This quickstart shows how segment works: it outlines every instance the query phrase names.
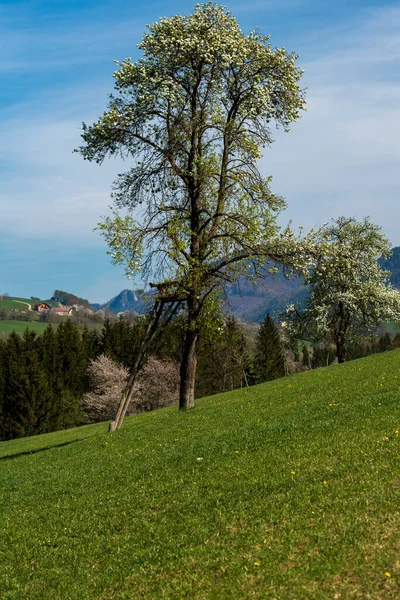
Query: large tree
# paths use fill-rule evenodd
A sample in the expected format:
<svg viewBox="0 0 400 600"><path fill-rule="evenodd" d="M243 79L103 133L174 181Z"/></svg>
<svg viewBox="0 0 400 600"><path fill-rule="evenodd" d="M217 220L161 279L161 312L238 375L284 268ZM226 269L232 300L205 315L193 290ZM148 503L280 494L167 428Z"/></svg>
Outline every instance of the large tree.
<svg viewBox="0 0 400 600"><path fill-rule="evenodd" d="M311 291L305 310L299 311L293 306L289 307L287 315L288 328L292 335L305 339L319 340L326 339L336 345L338 362L345 362L348 347L351 341L366 335L383 320L400 320L400 292L392 287L389 282L390 273L381 267L379 259L388 257L391 253L391 244L378 226L366 218L361 221L351 218L340 217L322 230L319 247L320 251L306 281Z"/></svg>
<svg viewBox="0 0 400 600"><path fill-rule="evenodd" d="M134 64L129 58L122 61L114 74L116 94L110 96L108 108L101 118L91 126L83 125L83 145L79 150L85 159L101 163L107 156L118 155L131 162L130 170L118 176L114 189L114 215L103 220L100 227L110 247L109 253L115 263L125 263L128 277L141 271L153 284L161 301L179 300L186 305L187 323L181 374L180 409L193 407L197 349L200 325L211 298L218 302L223 285L241 275L258 277L265 259L296 267L304 255L304 244L288 229L280 233L275 219L286 203L270 191L270 178L262 176L258 167L261 149L272 142L271 125L288 130L289 124L297 119L305 105L304 96L299 84L302 72L296 65L297 56L283 48L272 48L268 37L253 31L245 36L235 19L225 8L211 3L196 6L192 14L161 19L150 27L139 46L143 56Z"/></svg>

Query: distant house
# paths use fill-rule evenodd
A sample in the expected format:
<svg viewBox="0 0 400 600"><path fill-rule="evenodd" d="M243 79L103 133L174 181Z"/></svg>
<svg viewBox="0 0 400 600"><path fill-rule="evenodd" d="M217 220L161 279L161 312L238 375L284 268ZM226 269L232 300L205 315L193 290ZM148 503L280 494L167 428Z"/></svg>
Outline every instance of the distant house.
<svg viewBox="0 0 400 600"><path fill-rule="evenodd" d="M44 302L41 302L41 303L34 306L33 309L39 312L46 312L51 309L51 306Z"/></svg>
<svg viewBox="0 0 400 600"><path fill-rule="evenodd" d="M65 306L57 306L52 308L52 312L57 315L63 316L67 316L73 314L73 307Z"/></svg>

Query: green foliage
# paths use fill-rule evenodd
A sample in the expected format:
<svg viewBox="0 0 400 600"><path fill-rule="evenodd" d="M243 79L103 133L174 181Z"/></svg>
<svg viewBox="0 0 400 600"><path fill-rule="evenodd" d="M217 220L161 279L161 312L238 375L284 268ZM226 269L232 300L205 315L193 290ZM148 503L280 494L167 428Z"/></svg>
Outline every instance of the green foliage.
<svg viewBox="0 0 400 600"><path fill-rule="evenodd" d="M80 333L77 327L73 325L70 319L68 319L59 325L56 334L56 340L58 360L58 371L61 382L62 389L66 388L75 396L79 398L84 392L86 388L85 381L88 362Z"/></svg>
<svg viewBox="0 0 400 600"><path fill-rule="evenodd" d="M309 369L311 368L311 364L310 353L307 345L305 344L304 343L302 350L302 362L303 366Z"/></svg>
<svg viewBox="0 0 400 600"><path fill-rule="evenodd" d="M313 369L328 366L333 362L336 356L335 348L331 345L322 344L318 344L312 346L312 355L311 364ZM306 360L310 361L309 356Z"/></svg>
<svg viewBox="0 0 400 600"><path fill-rule="evenodd" d="M378 347L378 351L381 352L391 349L392 345L392 340L390 335L387 331L383 336L379 338Z"/></svg>
<svg viewBox="0 0 400 600"><path fill-rule="evenodd" d="M269 381L281 377L285 376L285 358L279 331L277 327L269 314L267 314L260 328L257 338L255 357L255 363L254 367L256 375L257 382Z"/></svg>
<svg viewBox="0 0 400 600"><path fill-rule="evenodd" d="M0 439L10 439L14 437L22 437L44 432L51 430L51 422L54 415L53 409L54 401L51 388L47 379L45 371L40 363L36 349L36 334L27 329L22 339L15 333L11 334L3 346L3 360L0 368L4 382L3 393L3 417L0 427Z"/></svg>
<svg viewBox="0 0 400 600"><path fill-rule="evenodd" d="M145 323L145 317L138 317L135 322L134 326L122 318L112 324L109 320L105 321L98 343L98 348L97 355L103 354L124 365L129 368L132 364L139 346Z"/></svg>
<svg viewBox="0 0 400 600"><path fill-rule="evenodd" d="M156 279L153 284L161 298L180 300L187 303L186 335L181 372L184 403L192 405L198 340L208 296L212 293L222 302L222 291L227 282L231 283L239 278L252 279L261 275L267 259L291 268L303 268L312 239L297 239L289 227L282 232L276 220L286 203L270 189L270 177L263 176L258 167L263 147L272 143L271 124L288 130L290 124L298 119L305 106L304 93L299 84L303 72L296 65L297 56L283 48L272 48L268 37L253 31L245 36L236 20L226 8L212 3L197 4L190 15L164 18L150 26L139 46L143 56L135 63L125 58L114 73L115 89L105 113L91 126L83 125L83 145L78 150L85 159L100 163L108 156L119 155L131 161L131 168L119 176L114 186L114 206L112 216L105 217L98 227L108 244L112 262L124 265L129 278L139 272Z"/></svg>
<svg viewBox="0 0 400 600"><path fill-rule="evenodd" d="M175 409L165 409L128 418L121 430L109 437L105 423L0 444L0 509L1 519L0 597L22 600L86 599L175 598L189 599L280 598L287 600L341 598L399 600L398 533L400 527L398 473L400 406L398 401L400 352L394 351L340 365L301 374L198 401L196 410L177 414Z"/></svg>
<svg viewBox="0 0 400 600"><path fill-rule="evenodd" d="M201 397L236 389L246 385L246 374L249 368L249 359L246 341L243 328L235 317L228 317L222 325L218 334L211 339L201 341L198 359L198 366L196 388L196 396Z"/></svg>
<svg viewBox="0 0 400 600"><path fill-rule="evenodd" d="M36 336L35 332L26 329L22 337L13 332L0 345L0 415L0 439L10 439L38 434L80 424L83 418L79 406L79 398L86 389L88 360L79 330L68 320L55 330L49 325L42 336Z"/></svg>
<svg viewBox="0 0 400 600"><path fill-rule="evenodd" d="M95 329L90 330L85 326L82 332L82 342L84 347L84 351L86 356L88 360L92 360L101 354L100 345L100 341L98 333ZM103 330L104 333L104 327Z"/></svg>
<svg viewBox="0 0 400 600"><path fill-rule="evenodd" d="M59 290L55 290L51 300L54 301L59 302L64 305L69 306L76 304L86 307L89 307L89 303L87 299L80 298L73 294L63 291Z"/></svg>
<svg viewBox="0 0 400 600"><path fill-rule="evenodd" d="M281 237L275 218L286 203L269 190L270 178L264 178L258 170L257 161L261 156L261 147L272 142L270 127L272 121L286 129L298 118L305 105L303 92L299 86L302 71L296 66L297 56L282 48L272 49L268 38L253 31L245 37L234 17L224 8L211 4L197 5L192 15L161 19L150 27L139 47L144 54L135 65L128 59L121 62L114 74L116 95L111 97L108 109L96 124L82 128L84 144L79 150L85 159L102 162L106 156L120 154L133 160L133 168L120 176L115 185L115 206L133 211L143 208L141 218L137 221L130 215L122 217L117 212L98 225L110 247L110 255L115 263L125 263L128 277L140 270L151 272L152 265L168 282L178 280L188 294L196 286L195 294L201 293L227 277L249 276L248 258L260 256L280 259L284 262L299 262L301 254L292 233L288 229ZM256 260L252 267L259 272Z"/></svg>

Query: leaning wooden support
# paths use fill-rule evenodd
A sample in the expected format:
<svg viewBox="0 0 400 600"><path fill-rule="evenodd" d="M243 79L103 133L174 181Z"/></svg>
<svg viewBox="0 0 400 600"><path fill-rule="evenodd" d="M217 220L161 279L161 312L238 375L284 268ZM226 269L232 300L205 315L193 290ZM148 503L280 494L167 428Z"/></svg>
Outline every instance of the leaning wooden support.
<svg viewBox="0 0 400 600"><path fill-rule="evenodd" d="M149 321L133 365L130 370L130 374L122 395L115 419L109 424L109 432L112 432L120 428L125 416L134 392L134 384L147 356L149 349L156 339L162 332L165 327L170 321L176 312L180 304L180 301L162 300L157 300L150 314ZM167 310L163 313L165 304L169 304Z"/></svg>

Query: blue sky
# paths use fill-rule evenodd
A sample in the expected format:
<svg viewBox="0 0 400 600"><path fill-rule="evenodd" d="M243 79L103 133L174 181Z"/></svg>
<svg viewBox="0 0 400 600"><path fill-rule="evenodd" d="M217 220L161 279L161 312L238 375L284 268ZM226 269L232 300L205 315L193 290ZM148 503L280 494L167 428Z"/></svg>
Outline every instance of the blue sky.
<svg viewBox="0 0 400 600"><path fill-rule="evenodd" d="M148 24L163 16L191 12L194 3L182 0L168 2L136 0L99 1L89 0L0 0L0 218L0 291L15 295L48 297L55 288L64 289L98 302L107 300L129 285L122 270L110 265L103 240L92 231L100 217L108 212L110 186L120 167L113 159L100 167L84 161L71 151L79 145L81 121L92 122L104 111L113 83L114 60L138 56L136 46ZM263 33L270 33L272 45L283 46L300 54L299 65L306 70L303 83L307 90L308 111L287 135L277 131L275 142L262 159L263 173L273 176L273 191L285 196L289 206L281 221L308 228L343 214L360 218L368 215L383 228L393 245L400 245L400 163L399 152L400 126L400 2L362 0L250 0L225 3L246 31L258 26Z"/></svg>

